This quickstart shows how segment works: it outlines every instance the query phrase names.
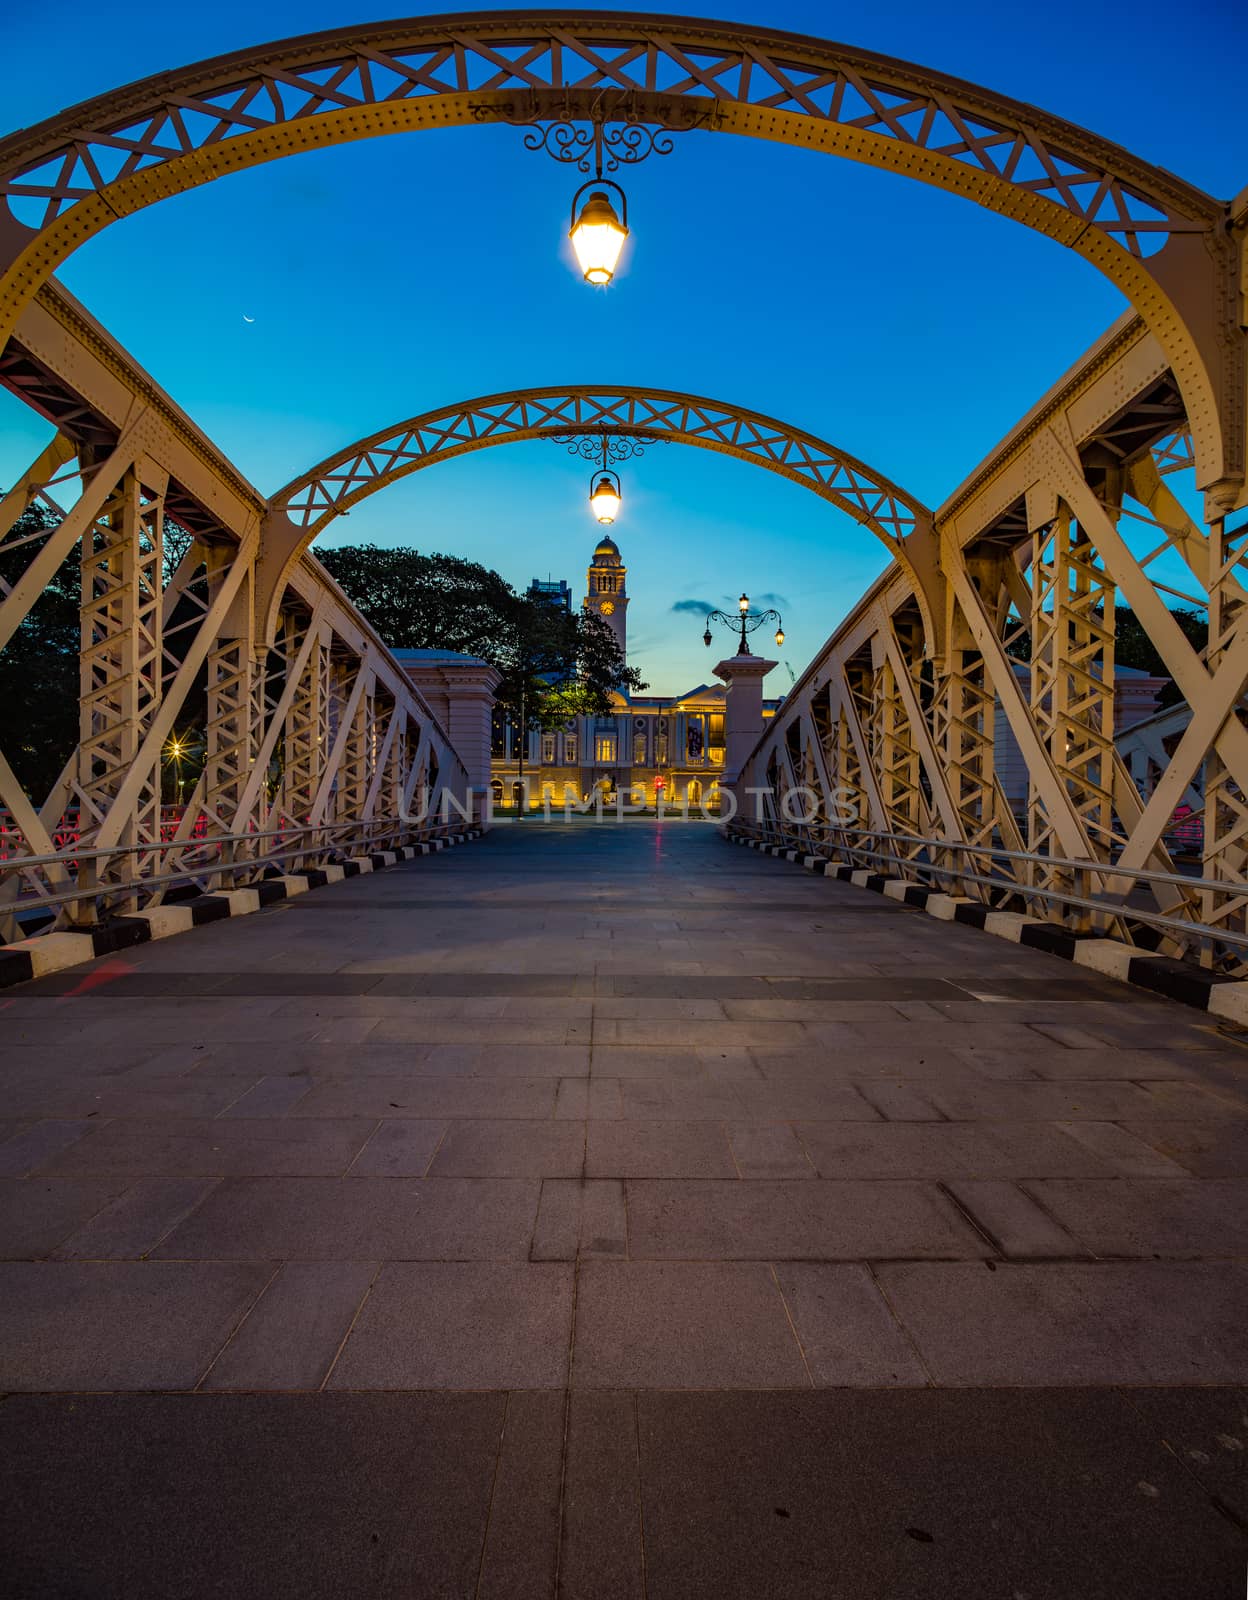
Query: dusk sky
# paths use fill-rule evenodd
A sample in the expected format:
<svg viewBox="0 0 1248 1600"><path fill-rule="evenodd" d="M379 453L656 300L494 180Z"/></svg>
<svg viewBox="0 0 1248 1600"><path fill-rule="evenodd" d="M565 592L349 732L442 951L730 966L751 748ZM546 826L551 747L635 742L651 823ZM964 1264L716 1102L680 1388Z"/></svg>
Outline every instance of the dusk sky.
<svg viewBox="0 0 1248 1600"><path fill-rule="evenodd" d="M499 125L371 140L265 165L164 202L112 227L70 258L61 279L266 493L336 448L401 418L484 393L545 383L628 383L682 389L766 411L845 447L934 507L1127 304L1084 260L1016 224L905 178L766 142L698 132L678 138L675 153L624 173L633 232L618 281L605 293L581 284L566 254L567 206L581 176L523 148L521 131ZM758 22L855 44L957 74L1080 123L1225 199L1248 182L1242 106L1230 65L1247 32L1239 3L1059 3L1020 9L970 0L953 8L900 0L887 9L683 0L679 12ZM782 655L798 673L887 558L867 533L813 495L768 473L708 452L664 445L623 467L625 507L613 531L629 569L631 656L656 691L677 692L705 680L718 653L703 649L701 619L672 608L690 599L721 605L743 589L779 597L788 636ZM590 468L554 443L493 449L419 473L358 508L333 538L450 551L490 564L521 588L534 576L567 577L579 598L597 531L585 501ZM45 9L8 18L11 60L2 119L15 128L130 80L260 41L409 12L310 0L186 9L128 0L112 8L71 0L57 7L57 49L49 51ZM48 436L6 393L0 396L0 485L10 483ZM1205 57L1214 28L1226 43L1222 72ZM783 667L769 680L773 693L789 686Z"/></svg>

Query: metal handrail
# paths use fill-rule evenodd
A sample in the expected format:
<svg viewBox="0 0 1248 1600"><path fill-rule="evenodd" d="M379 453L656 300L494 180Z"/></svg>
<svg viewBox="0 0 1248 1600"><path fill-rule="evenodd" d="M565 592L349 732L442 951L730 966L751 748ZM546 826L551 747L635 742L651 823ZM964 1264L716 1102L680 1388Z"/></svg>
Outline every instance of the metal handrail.
<svg viewBox="0 0 1248 1600"><path fill-rule="evenodd" d="M966 854L985 855L994 859L1033 862L1049 866L1094 873L1106 877L1129 877L1137 880L1172 884L1196 890L1226 891L1228 882L1195 878L1150 869L1125 867L1117 864L1088 860L1080 860L1043 854L972 845L956 841L863 829L837 829L844 832L851 832L857 837L880 839L922 845L944 851L958 851ZM1012 880L991 880L994 884L1006 883ZM795 824L792 826L809 828L811 824ZM785 831L780 824L774 824L778 831Z"/></svg>
<svg viewBox="0 0 1248 1600"><path fill-rule="evenodd" d="M0 858L0 873L48 865L61 865L82 860L107 859L117 855L152 853L163 850L200 848L238 842L253 842L269 838L285 839L294 834L341 832L358 832L366 828L381 830L397 827L415 828L425 825L419 821L395 817L361 821L298 825L284 829L234 834L213 834L108 847L70 846L63 851L50 854ZM450 827L454 824L434 822L433 827Z"/></svg>
<svg viewBox="0 0 1248 1600"><path fill-rule="evenodd" d="M1123 877L1168 885L1182 890L1226 892L1235 887L1228 883L1094 861L1084 861L926 837L873 830L832 827L847 838L842 842L802 838L797 830L809 831L811 824L794 824L791 830L776 822L760 819L754 823L738 820L732 825L745 832L774 837L777 842L789 840L816 855L830 860L834 852L900 867L905 866L914 872L1004 891L1019 898L1044 900L1116 921L1127 918L1184 940L1222 944L1237 950L1248 950L1248 936L1227 928L1125 905L1119 896L1105 900L1032 885L1009 878L988 876L931 861L899 860L897 851L870 850L853 840L879 840L1004 860L1026 862L1104 877Z"/></svg>
<svg viewBox="0 0 1248 1600"><path fill-rule="evenodd" d="M427 814L425 818L385 817L298 825L280 829L143 842L106 847L68 846L64 852L0 860L0 882L33 869L179 850L202 859L183 860L175 871L102 882L98 880L19 895L0 906L0 914L11 920L33 911L53 911L85 901L103 901L248 871L261 872L267 867L293 864L302 858L349 847L349 841L358 840L362 849L376 848L369 840L416 833L435 838L469 825L464 818L458 824ZM287 846L250 855L226 847L268 840L281 840Z"/></svg>

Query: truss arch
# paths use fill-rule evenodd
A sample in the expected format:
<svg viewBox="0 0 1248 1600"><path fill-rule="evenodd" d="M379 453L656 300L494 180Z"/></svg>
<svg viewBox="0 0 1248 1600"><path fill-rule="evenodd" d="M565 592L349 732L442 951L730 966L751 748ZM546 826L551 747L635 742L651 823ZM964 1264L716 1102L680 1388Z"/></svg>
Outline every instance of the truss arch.
<svg viewBox="0 0 1248 1600"><path fill-rule="evenodd" d="M815 149L912 176L1009 216L1083 254L1126 294L1159 338L1183 391L1205 485L1228 497L1243 474L1243 338L1234 314L1236 263L1225 204L1074 124L957 79L855 48L748 25L623 13L469 13L385 23L283 40L165 73L95 99L0 141L0 340L8 336L23 305L78 246L117 218L230 172L308 149L401 131L534 116L584 115L605 101L643 120L661 118L676 106L714 107L713 128Z"/></svg>
<svg viewBox="0 0 1248 1600"><path fill-rule="evenodd" d="M611 387L570 386L512 391L460 402L403 421L337 451L277 492L269 501L261 553L260 603L266 628L289 575L319 533L361 500L432 464L505 443L602 435L668 440L721 453L769 470L806 488L836 506L877 537L910 577L922 611L928 648L936 651L935 622L942 616L932 513L916 498L851 454L809 433L752 410L688 393L633 386Z"/></svg>

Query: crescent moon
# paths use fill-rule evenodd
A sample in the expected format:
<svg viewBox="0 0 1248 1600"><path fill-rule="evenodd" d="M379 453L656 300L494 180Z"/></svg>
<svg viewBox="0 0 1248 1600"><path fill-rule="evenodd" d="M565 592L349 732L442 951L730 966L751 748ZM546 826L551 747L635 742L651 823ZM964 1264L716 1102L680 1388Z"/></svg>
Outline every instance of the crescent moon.
<svg viewBox="0 0 1248 1600"><path fill-rule="evenodd" d="M254 324L256 319L245 314L243 314L243 319L246 323L250 324Z"/></svg>

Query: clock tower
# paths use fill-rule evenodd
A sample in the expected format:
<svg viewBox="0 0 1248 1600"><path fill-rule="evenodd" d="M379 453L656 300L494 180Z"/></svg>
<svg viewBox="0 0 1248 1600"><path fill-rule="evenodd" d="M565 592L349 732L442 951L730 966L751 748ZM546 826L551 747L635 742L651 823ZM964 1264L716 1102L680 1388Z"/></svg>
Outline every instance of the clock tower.
<svg viewBox="0 0 1248 1600"><path fill-rule="evenodd" d="M587 579L587 592L583 607L597 615L610 626L626 660L626 617L628 601L625 584L626 569L622 562L618 548L610 537L604 535L594 551Z"/></svg>

